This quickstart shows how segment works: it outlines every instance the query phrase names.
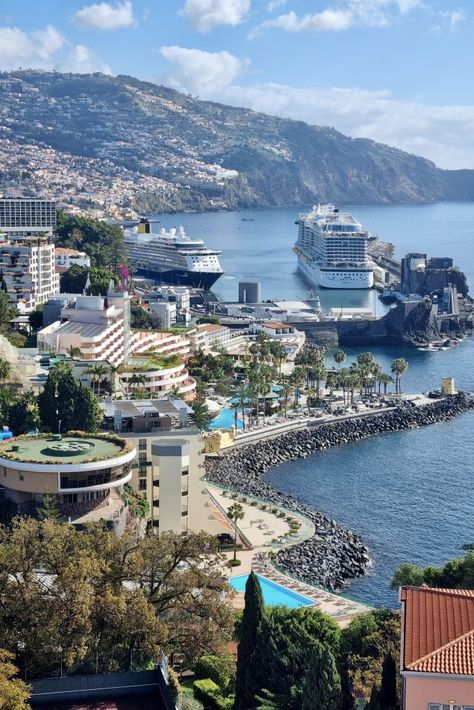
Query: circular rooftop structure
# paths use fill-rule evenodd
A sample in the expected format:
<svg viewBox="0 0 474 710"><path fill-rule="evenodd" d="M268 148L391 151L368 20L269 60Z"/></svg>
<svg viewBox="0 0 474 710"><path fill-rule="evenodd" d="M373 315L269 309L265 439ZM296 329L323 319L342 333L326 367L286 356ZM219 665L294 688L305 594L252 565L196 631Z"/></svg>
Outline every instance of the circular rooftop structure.
<svg viewBox="0 0 474 710"><path fill-rule="evenodd" d="M84 464L93 462L97 463L119 459L130 454L134 455L134 449L126 440L114 435L89 435L91 436L65 435L46 435L17 437L0 443L0 459L5 459L19 463L27 463L41 465L67 465Z"/></svg>

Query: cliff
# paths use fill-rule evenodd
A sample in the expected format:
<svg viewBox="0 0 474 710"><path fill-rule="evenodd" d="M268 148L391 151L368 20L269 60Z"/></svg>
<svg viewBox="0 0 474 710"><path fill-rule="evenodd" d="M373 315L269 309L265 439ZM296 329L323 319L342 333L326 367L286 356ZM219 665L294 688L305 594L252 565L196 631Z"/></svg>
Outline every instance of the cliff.
<svg viewBox="0 0 474 710"><path fill-rule="evenodd" d="M202 101L176 91L127 76L83 75L26 71L0 74L0 156L2 165L0 176L4 187L21 185L27 194L56 193L65 201L76 201L82 206L94 206L95 193L102 190L101 201L132 205L141 210L173 210L298 205L319 201L371 203L474 199L474 170L445 171L427 160L369 140L352 139L331 128L317 126L211 102Z"/></svg>

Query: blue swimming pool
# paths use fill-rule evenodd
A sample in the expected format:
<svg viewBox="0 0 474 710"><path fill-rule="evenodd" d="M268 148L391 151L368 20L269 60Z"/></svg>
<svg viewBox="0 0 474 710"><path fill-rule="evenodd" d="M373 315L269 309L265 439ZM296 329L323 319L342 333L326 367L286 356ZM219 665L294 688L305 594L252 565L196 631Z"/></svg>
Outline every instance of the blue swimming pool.
<svg viewBox="0 0 474 710"><path fill-rule="evenodd" d="M209 425L209 429L214 429L223 428L227 429L235 425L235 410L232 408L223 408L217 417L213 419ZM238 414L237 423L237 429L243 429L243 424L240 418L240 414Z"/></svg>
<svg viewBox="0 0 474 710"><path fill-rule="evenodd" d="M261 586L265 605L283 605L289 608L296 608L314 605L314 601L307 597L270 580L263 576L257 575L259 581ZM229 579L229 583L236 591L241 592L245 591L245 586L247 581L248 575L242 575Z"/></svg>

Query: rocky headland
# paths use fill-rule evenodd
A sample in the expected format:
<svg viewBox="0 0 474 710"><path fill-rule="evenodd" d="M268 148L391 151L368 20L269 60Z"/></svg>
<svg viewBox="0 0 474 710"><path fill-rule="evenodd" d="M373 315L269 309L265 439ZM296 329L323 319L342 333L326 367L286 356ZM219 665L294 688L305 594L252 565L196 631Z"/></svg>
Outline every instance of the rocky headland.
<svg viewBox="0 0 474 710"><path fill-rule="evenodd" d="M369 552L358 534L343 527L333 520L296 499L280 492L261 479L267 470L287 461L306 457L324 449L350 442L354 442L379 434L415 428L449 420L474 407L474 398L460 393L419 406L410 401L402 401L391 410L364 416L322 424L283 434L276 438L264 440L258 443L232 449L219 457L206 459L206 477L208 481L249 496L254 496L303 515L312 521L315 527L315 534L304 541L281 549L276 556L276 562L283 571L314 584L333 590L340 590L351 580L364 574L370 562Z"/></svg>

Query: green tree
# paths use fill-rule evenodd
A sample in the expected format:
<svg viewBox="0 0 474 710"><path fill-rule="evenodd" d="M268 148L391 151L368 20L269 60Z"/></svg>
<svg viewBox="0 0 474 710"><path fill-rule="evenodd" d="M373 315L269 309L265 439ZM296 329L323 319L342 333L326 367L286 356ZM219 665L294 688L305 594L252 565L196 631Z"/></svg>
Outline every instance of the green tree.
<svg viewBox="0 0 474 710"><path fill-rule="evenodd" d="M391 584L392 588L398 589L401 586L422 586L424 579L423 569L414 564L408 563L404 563L399 565L392 579Z"/></svg>
<svg viewBox="0 0 474 710"><path fill-rule="evenodd" d="M0 291L0 333L6 334L9 325L9 321L16 316L16 309L11 304L10 298L8 294L3 291Z"/></svg>
<svg viewBox="0 0 474 710"><path fill-rule="evenodd" d="M28 391L20 395L16 395L14 399L11 403L7 417L8 423L12 432L16 435L24 434L39 428L41 423L37 395L32 391Z"/></svg>
<svg viewBox="0 0 474 710"><path fill-rule="evenodd" d="M200 431L204 431L208 429L209 425L212 420L213 416L210 412L204 400L197 397L191 404L192 412L191 419L194 424Z"/></svg>
<svg viewBox="0 0 474 710"><path fill-rule="evenodd" d="M399 702L397 686L397 670L395 661L392 655L389 652L384 659L382 669L382 677L379 695L381 710L397 710L399 707Z"/></svg>
<svg viewBox="0 0 474 710"><path fill-rule="evenodd" d="M16 678L18 670L13 663L14 655L3 649L0 649L0 710L28 710L30 707L28 701L31 696L31 688L20 679Z"/></svg>
<svg viewBox="0 0 474 710"><path fill-rule="evenodd" d="M87 290L87 295L106 296L109 290L110 282L115 282L116 278L114 274L109 269L100 267L90 267L74 265L61 275L60 286L61 292L66 293L83 293L88 279L90 284Z"/></svg>
<svg viewBox="0 0 474 710"><path fill-rule="evenodd" d="M401 393L401 381L402 377L408 368L408 362L403 358L398 358L391 364L391 371L395 376L395 383L396 393L399 394Z"/></svg>
<svg viewBox="0 0 474 710"><path fill-rule="evenodd" d="M30 313L28 318L30 327L31 327L32 331L36 333L39 330L43 327L43 305L37 306L35 310Z"/></svg>
<svg viewBox="0 0 474 710"><path fill-rule="evenodd" d="M12 370L11 365L6 359L2 358L0 358L0 381L4 382L10 379Z"/></svg>
<svg viewBox="0 0 474 710"><path fill-rule="evenodd" d="M103 414L94 395L89 388L84 386L75 378L71 364L67 362L61 362L50 371L43 390L38 398L41 421L43 426L54 432L76 429L93 432L97 431L98 427L102 420Z"/></svg>
<svg viewBox="0 0 474 710"><path fill-rule="evenodd" d="M133 304L131 306L131 327L137 329L153 329L155 326L152 316L143 308L140 306Z"/></svg>
<svg viewBox="0 0 474 710"><path fill-rule="evenodd" d="M233 560L235 561L237 557L237 545L238 529L237 525L238 521L243 519L245 515L242 505L238 503L234 503L228 508L227 513L228 518L234 523L234 547Z"/></svg>
<svg viewBox="0 0 474 710"><path fill-rule="evenodd" d="M236 685L235 699L234 706L235 710L249 710L257 705L257 697L265 685L264 653L262 653L263 641L266 637L266 622L262 591L257 577L252 571L247 579L245 591L245 606L238 634L238 642Z"/></svg>
<svg viewBox="0 0 474 710"><path fill-rule="evenodd" d="M425 568L420 568L415 565L405 563L399 566L394 575L392 582L393 587L409 585L419 586L425 584L432 587L462 589L474 589L474 552L468 549L464 557L451 560L441 567L437 568L429 566Z"/></svg>
<svg viewBox="0 0 474 710"><path fill-rule="evenodd" d="M341 706L341 682L334 657L330 648L317 641L313 647L309 658L308 669L305 676L302 689L302 710L340 710Z"/></svg>
<svg viewBox="0 0 474 710"><path fill-rule="evenodd" d="M61 516L58 505L57 495L48 488L42 496L42 506L38 510L38 518L41 520L51 520L54 522L60 522Z"/></svg>
<svg viewBox="0 0 474 710"><path fill-rule="evenodd" d="M118 226L108 224L102 221L86 217L68 215L64 212L58 212L57 223L55 231L57 238L56 245L72 248L79 247L89 255L92 267L103 267L111 269L115 274L119 264L125 261L124 237L122 229Z"/></svg>
<svg viewBox="0 0 474 710"><path fill-rule="evenodd" d="M335 361L339 366L345 361L346 357L346 355L344 351L340 349L339 349L335 351L333 356Z"/></svg>

